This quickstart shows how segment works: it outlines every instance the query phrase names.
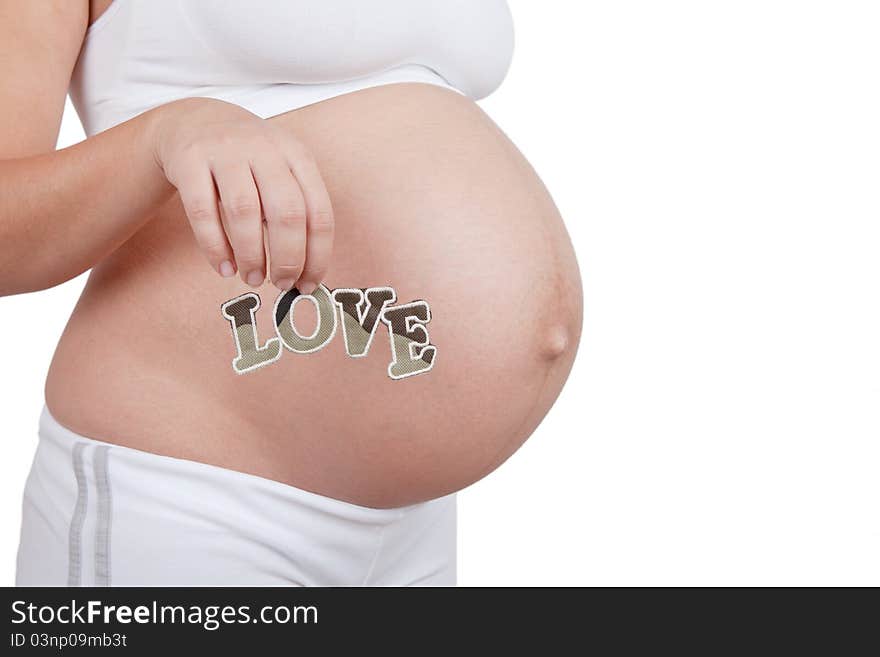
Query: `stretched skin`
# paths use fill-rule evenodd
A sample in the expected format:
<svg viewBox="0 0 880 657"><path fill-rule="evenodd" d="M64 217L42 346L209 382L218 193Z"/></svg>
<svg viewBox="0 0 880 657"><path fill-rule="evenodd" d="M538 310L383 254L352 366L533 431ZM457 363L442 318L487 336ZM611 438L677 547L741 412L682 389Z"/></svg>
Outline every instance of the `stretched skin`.
<svg viewBox="0 0 880 657"><path fill-rule="evenodd" d="M90 279L59 344L46 384L46 403L62 425L93 438L260 475L334 497L370 506L400 506L463 488L498 466L529 436L554 401L570 369L581 330L581 293L576 262L565 229L549 194L521 154L474 103L450 91L419 84L391 85L336 98L269 120L310 146L332 198L337 232L332 264L324 282L327 288L393 286L399 302L427 299L433 316L427 330L438 352L431 372L394 381L386 374L392 350L386 326L380 326L366 358L348 357L341 336L313 355L284 354L277 362L246 375L235 375L230 365L236 349L220 304L249 290L238 278L222 279L204 262L177 197L152 154L155 123L172 110L163 106L65 150L53 152L67 85L89 18L88 3L57 0L23 3L0 0L0 77L0 295L40 290L94 267ZM263 303L256 316L261 343L274 334L271 313L278 290L267 284L258 290ZM27 317L19 322L26 343Z"/></svg>
<svg viewBox="0 0 880 657"><path fill-rule="evenodd" d="M359 91L271 119L303 138L315 154L332 199L338 224L332 266L324 282L328 288L392 286L400 303L424 298L431 306L430 340L437 348L436 362L430 372L396 381L387 376L391 353L387 329L380 326L366 358L351 359L340 335L318 352L304 355L285 352L275 363L240 376L229 365L236 352L228 321L220 314L220 304L247 291L238 281L218 279L202 261L174 199L132 239L95 269L56 354L47 386L47 404L62 424L91 437L259 474L320 493L369 506L398 506L438 496L471 484L499 465L526 439L554 401L572 364L581 324L581 290L575 259L561 219L544 186L514 146L474 103L453 92L421 84L401 84ZM275 335L272 312L277 290L264 285L256 318L260 344Z"/></svg>

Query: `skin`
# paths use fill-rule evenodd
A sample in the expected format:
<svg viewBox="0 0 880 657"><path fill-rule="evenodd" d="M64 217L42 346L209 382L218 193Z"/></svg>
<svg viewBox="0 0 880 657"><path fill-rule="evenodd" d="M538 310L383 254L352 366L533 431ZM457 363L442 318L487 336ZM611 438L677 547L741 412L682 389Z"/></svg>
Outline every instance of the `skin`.
<svg viewBox="0 0 880 657"><path fill-rule="evenodd" d="M394 84L344 95L264 121L217 100L179 101L160 107L64 151L52 152L65 89L90 12L73 2L28 3L31 42L17 45L28 54L0 60L0 74L33 86L3 85L4 125L12 127L26 97L31 108L37 93L49 120L27 137L17 127L1 130L0 263L5 294L48 287L92 266L91 276L56 351L46 386L46 403L59 422L77 432L100 440L251 473L364 506L399 507L459 490L491 472L525 441L553 404L570 370L580 334L582 297L576 261L561 218L543 184L516 148L474 103L454 92L423 84ZM396 382L386 375L391 356L387 330L381 326L365 359L347 357L340 334L316 354L283 353L278 362L241 376L231 370L235 346L220 304L249 290L240 277L221 277L221 263L231 257L244 281L260 259L244 245L246 232L262 245L261 213L265 218L270 281L253 287L263 302L256 316L260 345L273 336L272 307L284 279L337 287L393 286L400 303L423 298L431 304L430 340L439 351L432 371ZM33 40L46 39L47 24L66 48L34 49ZM207 207L211 178L220 189L216 222ZM0 26L13 9L20 16L21 4L0 1ZM299 304L297 325L309 334L308 304ZM49 70L59 72L54 90L45 90ZM259 198L259 214L246 181L247 170ZM305 253L304 274L295 270Z"/></svg>
<svg viewBox="0 0 880 657"><path fill-rule="evenodd" d="M0 38L5 45L0 72L5 83L0 99L10 107L2 113L8 127L0 140L4 160L0 165L5 194L0 214L0 282L0 293L9 294L45 288L86 270L132 235L156 207L176 190L199 246L213 268L226 278L238 271L243 282L254 287L261 285L267 274L280 290L296 286L307 294L324 278L331 255L334 219L329 197L313 156L299 139L237 106L212 99L186 99L171 103L74 147L56 153L46 152L57 137L65 94L90 14L88 3L47 0L25 3L3 0L0 4ZM39 111L26 117L35 99ZM70 236L67 243L58 234ZM116 175L126 169L129 176Z"/></svg>

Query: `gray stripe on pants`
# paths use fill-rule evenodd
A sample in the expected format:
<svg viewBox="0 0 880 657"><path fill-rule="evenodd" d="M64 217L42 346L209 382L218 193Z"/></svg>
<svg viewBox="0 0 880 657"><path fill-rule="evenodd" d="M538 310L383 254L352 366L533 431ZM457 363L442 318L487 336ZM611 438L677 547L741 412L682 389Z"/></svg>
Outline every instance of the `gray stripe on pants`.
<svg viewBox="0 0 880 657"><path fill-rule="evenodd" d="M86 445L82 442L74 445L72 456L72 463L77 486L77 496L69 530L69 553L68 586L73 587L81 586L82 572L82 533L88 501L88 487L84 470L82 453Z"/></svg>
<svg viewBox="0 0 880 657"><path fill-rule="evenodd" d="M95 482L97 494L97 518L95 556L95 586L110 586L111 580L110 557L110 541L112 506L112 500L109 476L109 446L98 446L95 451L94 466Z"/></svg>

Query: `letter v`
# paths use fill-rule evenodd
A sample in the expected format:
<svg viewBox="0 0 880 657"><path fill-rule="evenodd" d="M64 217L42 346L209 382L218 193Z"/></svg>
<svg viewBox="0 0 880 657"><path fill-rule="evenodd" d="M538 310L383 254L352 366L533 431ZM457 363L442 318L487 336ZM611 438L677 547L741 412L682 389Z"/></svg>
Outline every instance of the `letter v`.
<svg viewBox="0 0 880 657"><path fill-rule="evenodd" d="M349 356L357 358L366 356L376 331L379 319L386 306L396 301L396 294L392 287L375 287L364 290L351 288L339 288L333 291L332 297L341 310L341 322L346 351ZM366 295L366 304L363 303Z"/></svg>

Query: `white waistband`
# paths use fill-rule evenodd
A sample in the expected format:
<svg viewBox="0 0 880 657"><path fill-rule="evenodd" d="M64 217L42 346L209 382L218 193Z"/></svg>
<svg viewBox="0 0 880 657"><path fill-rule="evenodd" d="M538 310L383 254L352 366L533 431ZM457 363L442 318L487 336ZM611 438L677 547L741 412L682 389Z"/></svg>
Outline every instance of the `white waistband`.
<svg viewBox="0 0 880 657"><path fill-rule="evenodd" d="M73 458L76 445L107 448L114 461L120 461L141 468L143 472L159 473L169 485L172 481L188 482L189 486L195 486L199 482L215 484L222 483L252 492L270 495L275 499L307 506L351 520L381 524L394 521L404 513L426 503L394 508L377 508L362 506L322 495L280 482L255 475L190 460L157 454L101 441L80 435L61 425L51 414L48 408L44 407L40 417L39 432L41 440L51 442Z"/></svg>
<svg viewBox="0 0 880 657"><path fill-rule="evenodd" d="M40 419L40 440L25 490L16 583L28 586L199 585L450 585L455 581L455 495L406 507L387 509L362 507L260 477L187 460L158 455L83 437L60 425L45 408Z"/></svg>

